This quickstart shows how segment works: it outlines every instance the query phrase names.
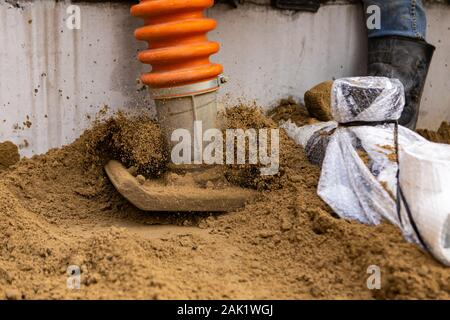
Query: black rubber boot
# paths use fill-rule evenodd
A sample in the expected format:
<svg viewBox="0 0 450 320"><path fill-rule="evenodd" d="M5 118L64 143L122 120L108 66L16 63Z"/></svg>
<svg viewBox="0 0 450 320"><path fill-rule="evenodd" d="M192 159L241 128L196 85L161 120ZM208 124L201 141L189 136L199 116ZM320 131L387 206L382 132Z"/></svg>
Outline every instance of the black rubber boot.
<svg viewBox="0 0 450 320"><path fill-rule="evenodd" d="M403 83L405 90L405 107L398 124L409 128L415 130L418 118L421 98L429 68L435 48L423 40L403 37L390 36L385 37L369 38L368 53L368 76L381 76L398 79Z"/></svg>

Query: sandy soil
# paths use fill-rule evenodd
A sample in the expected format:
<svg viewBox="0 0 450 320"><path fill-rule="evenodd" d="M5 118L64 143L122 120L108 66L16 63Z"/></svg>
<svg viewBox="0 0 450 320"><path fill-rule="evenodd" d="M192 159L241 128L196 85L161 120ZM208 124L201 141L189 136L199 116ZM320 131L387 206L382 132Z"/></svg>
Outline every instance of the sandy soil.
<svg viewBox="0 0 450 320"><path fill-rule="evenodd" d="M98 124L72 144L20 162L0 172L0 299L113 298L164 299L287 298L348 298L352 299L415 298L450 298L450 269L443 267L413 245L406 243L399 232L388 224L372 227L336 218L316 194L320 169L308 162L303 151L283 134L281 138L281 170L278 176L260 180L256 167L227 168L230 180L259 190L260 198L239 211L221 215L150 213L142 212L129 205L113 188L104 173L103 166L108 158L122 154L122 161L141 159L151 170L142 170L145 174L157 176L165 169L164 153L158 142L159 130L152 120L142 117L134 120L121 118ZM240 127L277 126L273 121L262 116L257 110L238 107L227 112L231 122ZM367 267L378 264L382 272L382 290L367 290ZM66 285L68 265L80 265L82 286L80 290L69 290ZM138 152L129 144L139 138L146 145L145 136L133 136L134 128L145 128L151 142L151 154ZM238 172L246 179L238 179Z"/></svg>
<svg viewBox="0 0 450 320"><path fill-rule="evenodd" d="M16 163L20 160L20 156L18 152L18 147L11 142L9 141L5 141L7 142L0 143L0 170L3 170Z"/></svg>
<svg viewBox="0 0 450 320"><path fill-rule="evenodd" d="M434 142L441 143L445 143L450 144L450 123L446 122L442 122L441 126L440 127L437 131L434 131L426 129L418 130L419 135L420 134L427 139Z"/></svg>

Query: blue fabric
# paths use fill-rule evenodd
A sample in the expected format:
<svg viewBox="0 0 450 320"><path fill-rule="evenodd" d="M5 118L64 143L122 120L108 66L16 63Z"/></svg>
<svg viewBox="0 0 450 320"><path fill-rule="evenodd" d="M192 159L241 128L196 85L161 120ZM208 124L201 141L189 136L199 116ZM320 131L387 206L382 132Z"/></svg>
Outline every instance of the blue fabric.
<svg viewBox="0 0 450 320"><path fill-rule="evenodd" d="M422 0L363 0L367 17L371 16L371 14L367 14L367 7L374 5L379 6L381 13L381 29L368 30L368 34L369 38L373 37L392 36L401 36L413 38L425 39L426 33L426 26L427 24L425 11L423 5Z"/></svg>

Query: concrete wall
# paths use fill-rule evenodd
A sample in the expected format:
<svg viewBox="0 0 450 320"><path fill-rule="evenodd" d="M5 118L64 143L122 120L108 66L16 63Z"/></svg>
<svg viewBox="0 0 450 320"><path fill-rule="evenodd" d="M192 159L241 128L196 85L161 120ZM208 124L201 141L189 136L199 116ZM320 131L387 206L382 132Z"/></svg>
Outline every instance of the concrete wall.
<svg viewBox="0 0 450 320"><path fill-rule="evenodd" d="M107 110L108 115L121 108L131 112L154 111L153 104L144 88L135 80L147 68L136 61L135 54L146 46L134 40L133 32L142 22L129 16L129 3L78 3L81 9L81 30L70 30L65 26L66 10L71 2L47 0L18 2L19 6L0 0L0 141L10 140L20 145L22 155L30 156L73 141L85 128L89 127L99 110ZM265 107L271 107L281 98L290 95L301 99L305 90L324 79L365 74L366 40L360 6L356 4L325 5L315 14L278 11L262 5L246 4L236 10L226 5L218 5L208 11L208 15L218 20L219 27L209 37L222 43L222 51L212 59L222 63L231 80L221 91L221 99L230 106L240 99L256 102ZM450 81L448 64L450 57L450 6L434 4L428 7L430 39L438 48L426 87L420 122L421 127L436 128L442 120L450 120Z"/></svg>

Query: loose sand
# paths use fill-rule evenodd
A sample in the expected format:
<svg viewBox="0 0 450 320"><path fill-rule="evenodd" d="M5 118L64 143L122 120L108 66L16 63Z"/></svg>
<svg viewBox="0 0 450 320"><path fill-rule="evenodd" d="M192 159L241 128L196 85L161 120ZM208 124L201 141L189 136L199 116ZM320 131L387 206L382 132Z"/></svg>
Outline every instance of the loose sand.
<svg viewBox="0 0 450 320"><path fill-rule="evenodd" d="M440 127L437 131L433 131L426 129L418 130L419 135L420 134L427 139L433 142L450 144L450 123L446 122L442 122L441 126Z"/></svg>
<svg viewBox="0 0 450 320"><path fill-rule="evenodd" d="M120 117L97 125L72 144L29 159L24 159L0 173L0 297L9 299L86 298L192 299L231 298L249 299L258 298L349 298L353 299L394 298L450 298L450 269L443 267L413 245L407 243L393 226L386 224L374 227L338 219L315 193L320 169L308 162L302 149L282 134L281 139L281 170L278 176L262 179L252 167L227 167L229 180L260 190L260 198L239 211L221 215L150 213L142 212L129 205L113 188L104 173L103 164L114 155L148 176L157 176L165 170L166 157L159 141L160 133L157 125L145 117L135 120ZM257 110L239 107L228 111L230 124L241 127L276 126L275 122L262 116ZM367 267L377 264L381 269L382 283L381 290L367 290ZM70 264L81 266L81 290L67 290L67 268ZM140 145L150 143L150 152L141 153L135 143L137 138ZM133 131L143 129L146 135L135 135Z"/></svg>

